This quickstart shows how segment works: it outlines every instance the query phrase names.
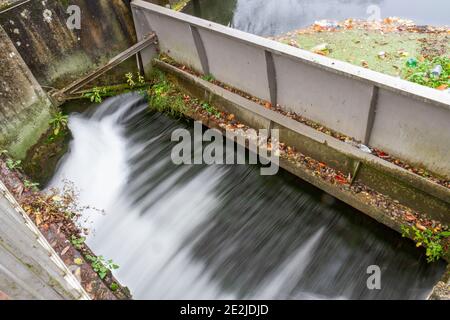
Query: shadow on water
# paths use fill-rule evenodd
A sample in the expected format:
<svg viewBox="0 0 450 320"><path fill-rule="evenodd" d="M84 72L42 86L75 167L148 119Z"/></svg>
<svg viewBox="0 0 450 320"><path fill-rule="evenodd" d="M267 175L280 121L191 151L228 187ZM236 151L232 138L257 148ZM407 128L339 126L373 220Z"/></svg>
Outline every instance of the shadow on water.
<svg viewBox="0 0 450 320"><path fill-rule="evenodd" d="M74 139L53 180L52 185L59 185L64 178L74 181L81 191L81 201L106 210L106 216L90 215L94 232L87 241L95 251L115 260L121 267L117 275L124 284L129 286L137 298L214 299L241 298L296 299L339 298L364 299L375 298L386 299L399 298L406 299L425 298L444 270L444 263L427 264L423 252L394 232L301 180L283 171L274 176L260 176L259 166L241 165L187 165L177 166L172 163L170 155L175 143L171 141L171 133L178 128L193 130L191 122L173 120L164 115L148 111L145 103L137 96L125 95L110 99L100 106L85 113L72 115L70 121ZM370 264L381 267L381 290L367 290L367 268Z"/></svg>
<svg viewBox="0 0 450 320"><path fill-rule="evenodd" d="M251 33L263 36L274 36L311 25L314 21L323 19L342 20L349 18L367 19L379 14L381 18L393 16L414 20L418 24L445 25L450 24L448 13L450 9L450 2L446 0L425 1L421 0L194 0L184 9L186 13Z"/></svg>

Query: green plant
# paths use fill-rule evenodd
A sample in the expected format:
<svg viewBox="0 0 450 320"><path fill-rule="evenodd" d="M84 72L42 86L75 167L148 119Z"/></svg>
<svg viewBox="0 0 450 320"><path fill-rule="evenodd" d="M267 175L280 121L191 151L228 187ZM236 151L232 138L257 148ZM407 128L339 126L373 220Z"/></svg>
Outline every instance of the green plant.
<svg viewBox="0 0 450 320"><path fill-rule="evenodd" d="M118 265L113 263L112 259L106 260L105 260L103 256L101 256L95 257L90 255L86 255L86 259L90 262L93 269L99 276L102 280L106 277L109 272L113 270L117 269L120 267Z"/></svg>
<svg viewBox="0 0 450 320"><path fill-rule="evenodd" d="M84 237L78 237L74 235L72 235L70 239L71 244L78 250L80 250L83 246L86 240L86 238Z"/></svg>
<svg viewBox="0 0 450 320"><path fill-rule="evenodd" d="M130 88L133 88L136 84L133 79L133 73L129 72L130 73L125 74L126 81Z"/></svg>
<svg viewBox="0 0 450 320"><path fill-rule="evenodd" d="M427 59L417 63L417 65L406 65L402 72L403 78L407 80L415 83L433 88L444 87L450 87L450 58L446 57L437 57L433 59ZM442 70L440 73L433 74L433 70L438 66L441 66Z"/></svg>
<svg viewBox="0 0 450 320"><path fill-rule="evenodd" d="M8 151L6 150L0 150L0 156L3 155L7 155L8 153Z"/></svg>
<svg viewBox="0 0 450 320"><path fill-rule="evenodd" d="M119 285L117 283L113 282L112 284L111 282L110 288L113 292L117 291L119 289Z"/></svg>
<svg viewBox="0 0 450 320"><path fill-rule="evenodd" d="M185 112L186 108L185 104L181 95L177 93L175 87L167 80L163 74L158 71L155 71L155 75L154 77L155 81L153 85L148 89L149 97L149 103L150 107L160 112L163 112L170 115L175 117L179 116Z"/></svg>
<svg viewBox="0 0 450 320"><path fill-rule="evenodd" d="M143 76L139 73L137 73L138 80L138 84L141 85L145 85L145 80L144 76Z"/></svg>
<svg viewBox="0 0 450 320"><path fill-rule="evenodd" d="M221 114L220 113L216 108L212 106L208 103L207 104L206 102L201 105L202 109L206 111L209 115L213 115L219 118Z"/></svg>
<svg viewBox="0 0 450 320"><path fill-rule="evenodd" d="M86 98L90 99L91 102L100 103L104 100L103 99L102 97L107 94L107 92L106 88L102 88L94 87L92 90L83 94L83 97Z"/></svg>
<svg viewBox="0 0 450 320"><path fill-rule="evenodd" d="M32 189L34 191L38 191L39 183L32 182L28 180L26 180L25 178L24 183L25 188L30 189Z"/></svg>
<svg viewBox="0 0 450 320"><path fill-rule="evenodd" d="M52 126L53 130L53 136L58 136L62 130L67 128L68 122L68 116L59 111L60 112L55 113L51 119L50 118L49 124Z"/></svg>
<svg viewBox="0 0 450 320"><path fill-rule="evenodd" d="M201 78L206 81L211 82L215 80L214 76L211 74L206 74L208 75L203 75Z"/></svg>
<svg viewBox="0 0 450 320"><path fill-rule="evenodd" d="M6 165L10 170L21 169L21 167L22 161L20 160L7 159L6 161Z"/></svg>
<svg viewBox="0 0 450 320"><path fill-rule="evenodd" d="M417 242L416 245L418 247L422 246L426 248L426 254L428 262L433 262L438 260L444 255L444 250L442 244L442 240L445 238L450 237L450 231L434 232L430 229L420 230L416 227L402 226L402 236L404 237L408 236L413 238L413 240Z"/></svg>

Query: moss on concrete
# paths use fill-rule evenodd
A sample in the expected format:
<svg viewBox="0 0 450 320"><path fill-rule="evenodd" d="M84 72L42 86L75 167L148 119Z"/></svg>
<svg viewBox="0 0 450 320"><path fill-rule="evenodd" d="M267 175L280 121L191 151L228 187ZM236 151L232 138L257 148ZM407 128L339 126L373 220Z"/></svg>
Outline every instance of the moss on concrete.
<svg viewBox="0 0 450 320"><path fill-rule="evenodd" d="M110 59L115 55L125 50L136 42L136 38L130 9L126 2L121 0L102 1L80 0L76 4L80 6L82 14L82 29L69 30L66 25L67 18L66 7L66 1L54 0L42 1L31 1L17 8L12 9L7 15L0 16L0 23L14 43L27 64L41 85L62 88L85 72L92 69ZM43 19L43 10L49 10L52 14L50 19Z"/></svg>
<svg viewBox="0 0 450 320"><path fill-rule="evenodd" d="M443 33L390 32L386 33L375 30L352 29L348 30L344 30L321 32L293 32L275 39L283 43L296 46L302 49L312 51L320 45L327 44L328 49L326 54L328 57L348 62L352 64L369 68L369 69L394 76L400 76L401 72L409 58L414 57L419 58L425 56L442 56L450 53L450 36Z"/></svg>
<svg viewBox="0 0 450 320"><path fill-rule="evenodd" d="M14 159L24 159L29 148L37 143L40 137L47 131L49 126L48 124L51 117L51 104L44 99L41 99L32 105L24 111L24 120L19 124L9 131L7 135L3 135L0 139L0 145L4 146L9 152Z"/></svg>
<svg viewBox="0 0 450 320"><path fill-rule="evenodd" d="M48 128L52 110L51 103L44 92L35 79L10 40L1 27L0 30L0 58L2 62L0 65L0 105L0 148L7 149L14 158L19 159L25 158L26 152L29 148L37 142L39 138Z"/></svg>

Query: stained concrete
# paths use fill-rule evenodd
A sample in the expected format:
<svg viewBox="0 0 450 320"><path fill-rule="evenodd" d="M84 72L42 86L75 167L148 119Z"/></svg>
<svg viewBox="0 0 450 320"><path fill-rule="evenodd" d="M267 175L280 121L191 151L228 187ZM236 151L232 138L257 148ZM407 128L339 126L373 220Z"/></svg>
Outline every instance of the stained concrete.
<svg viewBox="0 0 450 320"><path fill-rule="evenodd" d="M75 0L69 1L51 0L31 1L6 12L0 15L0 24L9 36L36 78L41 85L50 87L61 88L88 72L105 63L111 58L134 44L136 39L128 0ZM66 12L69 5L77 5L81 10L81 29L68 29L67 22L70 14ZM114 80L112 76L116 76L116 82L123 81L123 75L129 70L136 67L135 59L130 59L128 64L112 73L102 82Z"/></svg>
<svg viewBox="0 0 450 320"><path fill-rule="evenodd" d="M7 149L14 158L19 159L25 158L26 152L29 148L37 142L40 137L48 128L52 108L51 103L46 94L35 79L10 40L4 30L0 26L0 59L2 62L0 65L0 149Z"/></svg>
<svg viewBox="0 0 450 320"><path fill-rule="evenodd" d="M360 169L356 178L367 186L385 195L389 196L403 204L427 216L447 224L450 223L450 190L393 164L366 153L352 146L271 110L266 109L251 101L156 59L155 65L162 70L174 76L177 80L177 85L185 90L190 94L202 100L208 101L221 110L235 114L240 121L256 129L267 128L268 121L272 121L272 128L280 130L280 140L290 146L294 147L303 154L323 163L341 172L346 176L350 174L354 176L355 167L360 161ZM307 175L303 176L300 172L291 172L322 189L399 232L401 225L387 223L383 214L373 214L371 206L363 207L356 201L342 197L339 192L316 183L316 179L309 181ZM285 169L290 171L290 167Z"/></svg>
<svg viewBox="0 0 450 320"><path fill-rule="evenodd" d="M23 300L47 299L57 300L70 299L90 299L78 281L65 266L42 235L18 205L4 185L0 182L0 291L11 299Z"/></svg>

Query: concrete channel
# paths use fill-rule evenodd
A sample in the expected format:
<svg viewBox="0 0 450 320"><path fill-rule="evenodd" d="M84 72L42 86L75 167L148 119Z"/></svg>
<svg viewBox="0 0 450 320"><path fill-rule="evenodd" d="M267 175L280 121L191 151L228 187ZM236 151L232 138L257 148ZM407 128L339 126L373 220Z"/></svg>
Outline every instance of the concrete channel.
<svg viewBox="0 0 450 320"><path fill-rule="evenodd" d="M436 183L274 111L264 108L260 105L201 78L158 59L158 54L163 53L200 74L211 75L219 81L257 98L301 115L366 145L386 151L396 157L423 168L444 179L450 179L450 96L444 93L362 68L307 52L270 40L249 34L177 12L140 0L133 0L131 6L138 42L154 32L158 40L158 48L153 45L142 50L141 56L147 75L155 66L170 75L181 88L196 97L209 102L223 111L235 114L239 120L254 129L279 129L280 140L304 154L362 182L366 186L416 211L446 224L450 224L450 189ZM4 185L0 181L0 293L5 290L12 299L89 299L88 295ZM385 209L368 204L360 198L321 179L286 160L281 160L281 167L400 233L401 225L387 214ZM17 96L46 106L40 111L47 120L52 105L4 30L0 27L0 52L14 53L3 67L12 77L15 63L22 66L21 79L12 91ZM36 107L22 102L21 113ZM29 98L21 92L20 86L30 87ZM51 80L49 76L34 72L47 83ZM19 143L8 136L8 147ZM35 142L30 137L21 137L22 141L30 138L27 148ZM16 154L23 158L24 151L19 149ZM439 286L448 285L446 277ZM9 123L9 115L0 120ZM441 293L436 293L433 298L439 298ZM20 124L15 124L14 130L18 130ZM32 129L43 131L31 124Z"/></svg>

